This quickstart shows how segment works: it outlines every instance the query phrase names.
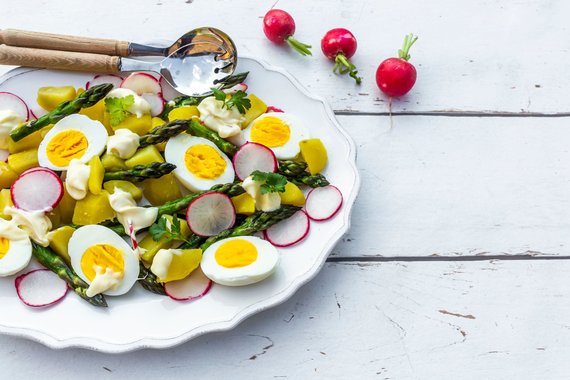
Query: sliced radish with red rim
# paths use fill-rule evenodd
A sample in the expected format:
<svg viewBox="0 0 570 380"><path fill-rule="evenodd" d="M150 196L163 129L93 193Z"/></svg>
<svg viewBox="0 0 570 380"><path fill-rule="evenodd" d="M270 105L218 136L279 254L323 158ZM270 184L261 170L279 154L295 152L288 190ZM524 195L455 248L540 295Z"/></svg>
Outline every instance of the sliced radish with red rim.
<svg viewBox="0 0 570 380"><path fill-rule="evenodd" d="M11 186L11 196L13 204L18 208L27 211L47 211L55 208L63 196L63 183L56 173L49 169L45 168L32 168L21 174Z"/></svg>
<svg viewBox="0 0 570 380"><path fill-rule="evenodd" d="M248 88L248 85L244 83L240 83L228 88L223 90L224 93L229 94L234 94L240 91L246 92Z"/></svg>
<svg viewBox="0 0 570 380"><path fill-rule="evenodd" d="M153 76L147 73L137 72L138 73L133 73L123 80L119 87L129 89L140 95L147 93L152 94L157 94L161 93L161 87L157 79Z"/></svg>
<svg viewBox="0 0 570 380"><path fill-rule="evenodd" d="M19 276L16 278L14 283L18 296L23 303L31 307L44 307L52 305L62 300L67 293L68 289L66 282L61 279L51 271L47 269L37 269Z"/></svg>
<svg viewBox="0 0 570 380"><path fill-rule="evenodd" d="M311 219L318 221L326 220L332 218L341 208L343 201L343 196L339 189L332 185L329 185L324 187L316 188L310 191L307 197L305 208L308 215Z"/></svg>
<svg viewBox="0 0 570 380"><path fill-rule="evenodd" d="M161 114L164 109L164 100L161 93L156 94L148 93L144 93L140 96L144 99L150 104L151 108L151 116L157 116Z"/></svg>
<svg viewBox="0 0 570 380"><path fill-rule="evenodd" d="M165 283L164 288L166 293L171 299L179 301L187 301L196 299L201 297L208 293L212 285L212 281L206 277L200 267L196 268L189 276L184 279Z"/></svg>
<svg viewBox="0 0 570 380"><path fill-rule="evenodd" d="M272 226L268 229L264 231L264 238L276 247L287 247L295 244L301 241L307 236L310 228L310 219L304 211L300 210L294 214L289 218L282 221Z"/></svg>
<svg viewBox="0 0 570 380"><path fill-rule="evenodd" d="M187 223L194 234L206 237L216 235L225 230L232 227L235 223L236 215L234 206L230 198L224 194L212 192L201 195L190 203L187 210L186 217Z"/></svg>
<svg viewBox="0 0 570 380"><path fill-rule="evenodd" d="M285 112L281 109L273 106L268 106L266 112L267 113L273 112L278 113L283 113Z"/></svg>
<svg viewBox="0 0 570 380"><path fill-rule="evenodd" d="M38 119L48 113L48 111L44 110L45 109L39 107L39 108L34 109L30 109L30 116L34 119Z"/></svg>
<svg viewBox="0 0 570 380"><path fill-rule="evenodd" d="M255 171L258 170L262 172L276 172L278 167L278 162L275 155L271 149L261 144L249 142L240 147L240 148L235 154L233 158L233 163L235 172L238 178L243 181Z"/></svg>
<svg viewBox="0 0 570 380"><path fill-rule="evenodd" d="M166 102L170 101L176 98L184 95L172 87L164 78L165 77L161 77L159 81L159 83L161 88L161 92L163 97Z"/></svg>
<svg viewBox="0 0 570 380"><path fill-rule="evenodd" d="M26 103L18 96L12 93L8 92L0 92L0 111L9 110L15 112L22 120L27 121L29 120L29 109Z"/></svg>
<svg viewBox="0 0 570 380"><path fill-rule="evenodd" d="M114 88L116 88L120 87L123 81L123 78L117 75L111 74L101 74L99 75L95 75L94 78L86 83L85 88L88 89L93 86L106 83L110 83L112 84Z"/></svg>

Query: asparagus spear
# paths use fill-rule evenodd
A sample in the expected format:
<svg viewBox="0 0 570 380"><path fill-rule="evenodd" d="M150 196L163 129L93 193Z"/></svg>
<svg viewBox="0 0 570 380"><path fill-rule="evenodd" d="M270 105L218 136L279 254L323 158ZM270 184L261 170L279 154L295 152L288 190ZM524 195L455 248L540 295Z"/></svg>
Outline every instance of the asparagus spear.
<svg viewBox="0 0 570 380"><path fill-rule="evenodd" d="M330 184L328 180L322 174L318 174L312 175L306 173L301 175L293 176L286 176L289 181L297 185L305 185L311 187L311 188L322 187L326 186Z"/></svg>
<svg viewBox="0 0 570 380"><path fill-rule="evenodd" d="M199 196L207 192L218 192L226 194L230 196L236 196L244 193L245 191L242 187L240 181L231 183L216 185L206 191L197 193L190 194L176 200L171 201L166 203L158 208L158 218L163 215L168 214L174 214L184 209L195 199Z"/></svg>
<svg viewBox="0 0 570 380"><path fill-rule="evenodd" d="M91 107L106 96L113 88L113 84L108 83L97 85L92 87L80 94L73 100L61 103L57 108L35 120L30 121L23 125L13 130L10 134L12 140L16 142L48 125L53 124L57 122L66 116L77 113L83 108Z"/></svg>
<svg viewBox="0 0 570 380"><path fill-rule="evenodd" d="M67 282L70 288L74 290L74 292L91 304L95 306L103 307L107 307L107 304L103 295L99 294L89 298L86 294L87 288L90 286L82 280L63 260L63 259L49 248L41 246L34 242L32 242L33 252L34 255L39 262L47 268L55 273L62 279Z"/></svg>
<svg viewBox="0 0 570 380"><path fill-rule="evenodd" d="M149 268L146 268L142 262L140 262L140 269L138 282L140 283L143 288L153 293L160 295L166 295L163 284L159 282L156 276L151 272Z"/></svg>
<svg viewBox="0 0 570 380"><path fill-rule="evenodd" d="M173 171L177 167L173 164L164 162L165 163L156 162L146 165L137 165L130 169L126 170L107 172L104 175L104 181L115 180L125 180L133 182L138 182L150 178L159 178Z"/></svg>
<svg viewBox="0 0 570 380"><path fill-rule="evenodd" d="M285 176L294 176L299 175L306 174L307 165L305 162L301 162L292 160L279 160L278 172Z"/></svg>
<svg viewBox="0 0 570 380"><path fill-rule="evenodd" d="M188 127L188 120L176 120L154 128L147 134L140 137L139 144L141 148L151 145L160 143L166 141L170 138L175 136L185 131Z"/></svg>
<svg viewBox="0 0 570 380"><path fill-rule="evenodd" d="M231 157L237 152L238 148L233 144L220 137L218 133L212 130L211 130L194 119L191 119L187 131L191 134L195 136L204 138L209 140L213 142L222 152Z"/></svg>

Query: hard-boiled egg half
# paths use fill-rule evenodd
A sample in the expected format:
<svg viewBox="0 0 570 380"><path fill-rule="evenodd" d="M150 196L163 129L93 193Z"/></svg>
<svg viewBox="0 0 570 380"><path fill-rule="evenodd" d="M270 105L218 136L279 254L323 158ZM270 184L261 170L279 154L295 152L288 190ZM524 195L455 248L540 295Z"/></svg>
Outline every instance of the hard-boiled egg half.
<svg viewBox="0 0 570 380"><path fill-rule="evenodd" d="M58 122L47 132L39 146L38 151L38 159L40 166L46 167L58 171L67 170L70 161L75 158L86 164L94 156L101 154L105 148L108 137L108 134L104 126L99 121L93 120L86 116L77 114L73 114L65 117Z"/></svg>
<svg viewBox="0 0 570 380"><path fill-rule="evenodd" d="M19 236L17 234L10 237L4 236L0 236L0 277L9 276L14 274L24 269L29 263L32 256L32 246L29 237ZM10 222L0 219L0 228L6 228Z"/></svg>
<svg viewBox="0 0 570 380"><path fill-rule="evenodd" d="M243 132L244 136L244 140L258 143L264 145L272 150L278 159L293 159L300 151L299 142L310 137L307 129L303 124L303 122L294 115L285 113L265 113L254 120Z"/></svg>
<svg viewBox="0 0 570 380"><path fill-rule="evenodd" d="M203 254L201 263L201 267L205 275L214 282L222 285L233 286L239 286L252 284L260 281L271 275L276 269L280 260L279 254L275 247L268 242L259 238L251 236L244 236L224 239L217 242L208 247Z"/></svg>
<svg viewBox="0 0 570 380"><path fill-rule="evenodd" d="M94 225L86 225L76 230L69 239L68 249L72 267L79 276L92 287L96 280L98 289L104 289L99 292L95 291L95 294L101 293L111 296L117 296L128 292L136 282L139 272L139 260L137 255L129 245L117 234L104 226ZM108 288L104 290L106 284Z"/></svg>
<svg viewBox="0 0 570 380"><path fill-rule="evenodd" d="M233 182L235 175L232 163L228 157L213 143L206 139L183 133L175 137L169 139L165 148L165 157L166 161L175 165L174 174L179 181L188 189L195 192L208 190L215 185Z"/></svg>

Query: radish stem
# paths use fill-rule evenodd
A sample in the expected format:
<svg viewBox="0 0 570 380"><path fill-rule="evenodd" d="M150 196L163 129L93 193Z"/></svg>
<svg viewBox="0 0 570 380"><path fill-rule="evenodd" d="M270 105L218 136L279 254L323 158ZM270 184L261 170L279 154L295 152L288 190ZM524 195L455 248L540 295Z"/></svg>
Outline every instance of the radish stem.
<svg viewBox="0 0 570 380"><path fill-rule="evenodd" d="M358 72L355 65L349 61L347 57L342 53L338 53L335 58L335 64L333 68L333 72L343 75L347 73L355 80L357 84L361 84L362 78L357 76Z"/></svg>
<svg viewBox="0 0 570 380"><path fill-rule="evenodd" d="M286 40L290 47L291 47L299 53L304 56L308 55L312 55L311 51L308 49L312 48L312 46L307 44L305 44L297 40L292 36L289 36Z"/></svg>
<svg viewBox="0 0 570 380"><path fill-rule="evenodd" d="M413 44L417 41L418 37L413 35L411 32L410 34L405 36L404 42L402 48L403 49L398 50L399 57L404 60L408 62L411 57L409 54L409 51Z"/></svg>

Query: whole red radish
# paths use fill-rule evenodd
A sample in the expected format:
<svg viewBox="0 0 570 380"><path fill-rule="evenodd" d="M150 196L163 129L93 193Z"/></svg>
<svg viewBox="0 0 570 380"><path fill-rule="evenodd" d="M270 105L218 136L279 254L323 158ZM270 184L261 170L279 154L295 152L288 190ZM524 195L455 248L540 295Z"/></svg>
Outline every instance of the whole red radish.
<svg viewBox="0 0 570 380"><path fill-rule="evenodd" d="M327 32L321 40L321 48L325 56L330 59L335 61L335 64L333 68L333 73L344 74L349 73L350 77L354 78L357 84L361 84L361 78L357 76L358 71L356 69L355 65L348 60L356 53L357 45L357 41L353 34L349 30L342 28L335 28Z"/></svg>
<svg viewBox="0 0 570 380"><path fill-rule="evenodd" d="M263 29L266 36L269 40L277 44L281 44L285 42L295 50L304 56L309 55L313 55L309 49L313 46L300 42L293 37L296 28L294 20L290 14L283 10L277 9L272 9L266 13L263 22Z"/></svg>
<svg viewBox="0 0 570 380"><path fill-rule="evenodd" d="M376 82L381 91L389 96L396 97L402 96L409 92L415 83L417 74L414 66L408 62L410 58L409 50L419 37L410 34L405 37L403 47L398 52L400 57L385 59L378 67L376 73Z"/></svg>

